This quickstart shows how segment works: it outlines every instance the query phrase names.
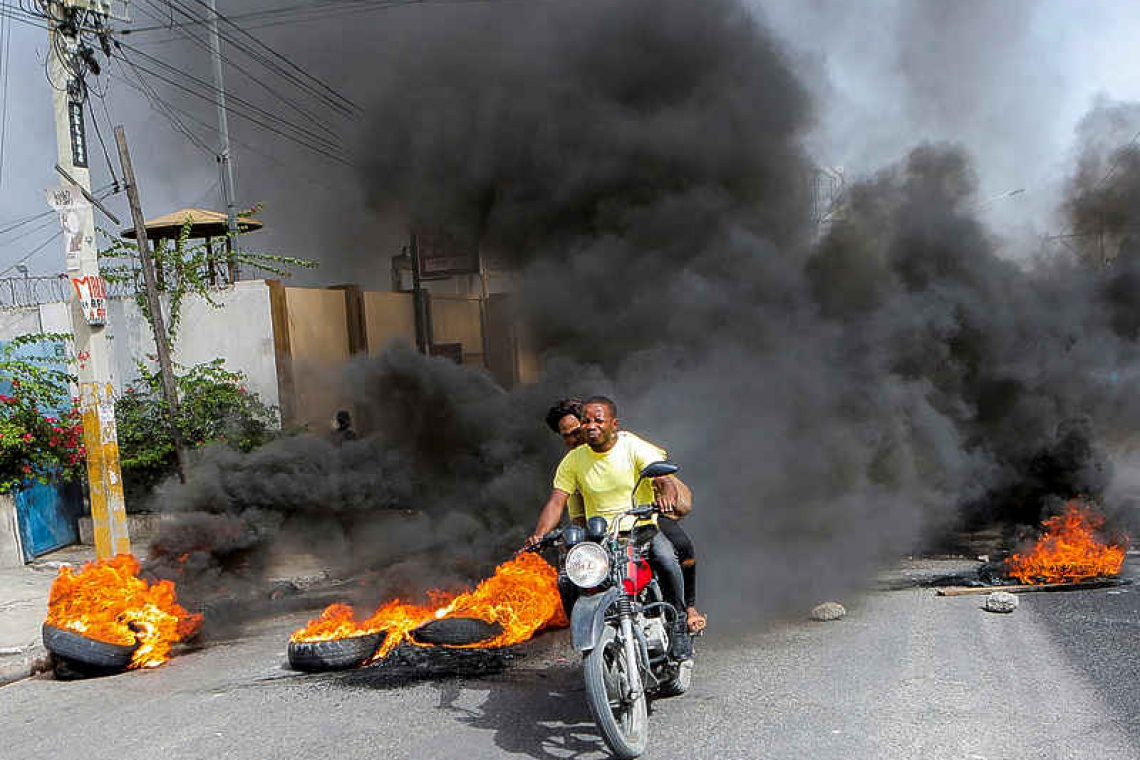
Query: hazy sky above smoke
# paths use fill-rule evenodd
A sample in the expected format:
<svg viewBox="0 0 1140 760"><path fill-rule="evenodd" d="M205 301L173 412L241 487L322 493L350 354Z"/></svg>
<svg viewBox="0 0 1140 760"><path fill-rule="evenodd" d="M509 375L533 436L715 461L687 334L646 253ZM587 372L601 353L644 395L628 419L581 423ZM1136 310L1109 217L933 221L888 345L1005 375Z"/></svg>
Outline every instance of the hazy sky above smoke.
<svg viewBox="0 0 1140 760"><path fill-rule="evenodd" d="M813 0L809 2L752 3L786 42L798 75L813 93L819 115L807 142L814 159L856 177L902 157L917 141L949 139L962 143L977 160L981 201L1023 187L1026 193L986 204L983 214L1003 235L1017 239L1059 229L1051 214L1060 201L1059 184L1072 167L1073 129L1098 92L1120 100L1140 100L1140 61L1133 52L1140 20L1127 4L1115 2L913 2L886 0L870 3ZM352 171L310 155L238 119L232 120L240 202L266 202L267 230L249 239L249 245L326 261L325 268L305 277L316 283L354 278L376 286L387 283L387 257L398 252L402 231L363 215L361 191ZM19 23L13 26L4 164L0 188L3 221L16 220L44 210L42 190L56 182L49 91L41 69L46 44L43 31ZM221 206L215 165L118 78L109 82L112 119L125 124L133 144L148 217L190 205ZM368 71L344 78L339 70L343 56L372 44L372 25L400 25L417 13L428 19L446 8L392 9L318 25L267 28L256 33L316 73L338 77L333 83L353 96L367 96ZM8 269L56 231L49 218L0 237L0 270ZM127 38L151 55L179 62L206 79L210 74L201 50L183 43L151 43L166 33ZM34 274L60 271L60 247L52 242L25 262ZM163 96L210 124L217 118L209 104L166 89ZM342 45L304 47L305 34L326 35L337 24ZM92 133L93 185L103 186L110 180ZM228 79L236 91L250 90L241 72L231 71ZM248 10L252 4L222 2L222 13ZM192 121L189 126L210 145L217 137ZM135 7L136 25L154 22L143 13L145 4ZM110 205L126 220L126 204L120 195ZM356 255L374 248L376 261ZM256 7L286 5L277 0Z"/></svg>

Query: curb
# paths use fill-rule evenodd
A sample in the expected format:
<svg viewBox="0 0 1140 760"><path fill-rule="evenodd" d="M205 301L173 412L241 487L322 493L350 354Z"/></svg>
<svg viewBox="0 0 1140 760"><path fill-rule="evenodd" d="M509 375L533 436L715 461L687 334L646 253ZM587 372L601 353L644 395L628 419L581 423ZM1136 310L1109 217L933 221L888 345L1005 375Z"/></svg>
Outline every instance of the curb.
<svg viewBox="0 0 1140 760"><path fill-rule="evenodd" d="M48 670L52 667L52 655L45 647L41 641L37 640L21 649L19 653L4 656L0 656L0 687L19 681L41 672Z"/></svg>

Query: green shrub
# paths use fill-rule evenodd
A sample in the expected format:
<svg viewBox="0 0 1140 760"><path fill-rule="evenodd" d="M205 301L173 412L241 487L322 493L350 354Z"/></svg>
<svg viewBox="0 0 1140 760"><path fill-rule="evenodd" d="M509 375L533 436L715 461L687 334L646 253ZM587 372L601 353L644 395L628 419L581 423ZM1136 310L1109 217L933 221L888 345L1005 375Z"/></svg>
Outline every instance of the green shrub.
<svg viewBox="0 0 1140 760"><path fill-rule="evenodd" d="M178 426L186 449L191 449L214 443L221 443L247 452L274 438L279 432L276 409L265 405L256 394L246 390L244 374L223 369L223 359L194 366L176 378L179 398ZM159 482L176 471L176 458L168 421L168 407L163 397L159 372L150 373L140 366L140 378L137 385L128 387L115 405L121 466L128 508L139 506L138 502Z"/></svg>

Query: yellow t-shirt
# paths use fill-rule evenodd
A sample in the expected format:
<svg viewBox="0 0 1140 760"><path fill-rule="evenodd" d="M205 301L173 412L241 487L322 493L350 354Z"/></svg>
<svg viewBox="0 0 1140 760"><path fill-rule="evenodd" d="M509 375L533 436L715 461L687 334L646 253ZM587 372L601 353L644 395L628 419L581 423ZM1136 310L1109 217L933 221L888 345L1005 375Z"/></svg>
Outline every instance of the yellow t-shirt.
<svg viewBox="0 0 1140 760"><path fill-rule="evenodd" d="M614 517L630 508L630 495L642 469L650 463L666 459L666 451L626 431L619 431L617 443L609 451L601 454L595 452L585 443L567 453L559 465L554 477L554 487L568 494L581 494L585 517L603 516L610 522ZM645 479L639 487L636 501L639 505L652 503L654 495L651 480Z"/></svg>
<svg viewBox="0 0 1140 760"><path fill-rule="evenodd" d="M580 518L585 519L585 511L581 495L576 493L570 495L567 501L566 507L568 516L571 521Z"/></svg>

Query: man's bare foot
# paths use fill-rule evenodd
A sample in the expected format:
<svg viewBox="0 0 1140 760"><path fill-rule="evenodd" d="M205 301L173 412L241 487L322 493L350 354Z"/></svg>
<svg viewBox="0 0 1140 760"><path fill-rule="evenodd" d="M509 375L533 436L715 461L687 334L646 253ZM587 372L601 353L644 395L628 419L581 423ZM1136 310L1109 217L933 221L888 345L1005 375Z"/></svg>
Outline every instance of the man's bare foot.
<svg viewBox="0 0 1140 760"><path fill-rule="evenodd" d="M687 626L690 634L694 635L703 631L707 624L706 617L699 612L695 607L687 607Z"/></svg>

